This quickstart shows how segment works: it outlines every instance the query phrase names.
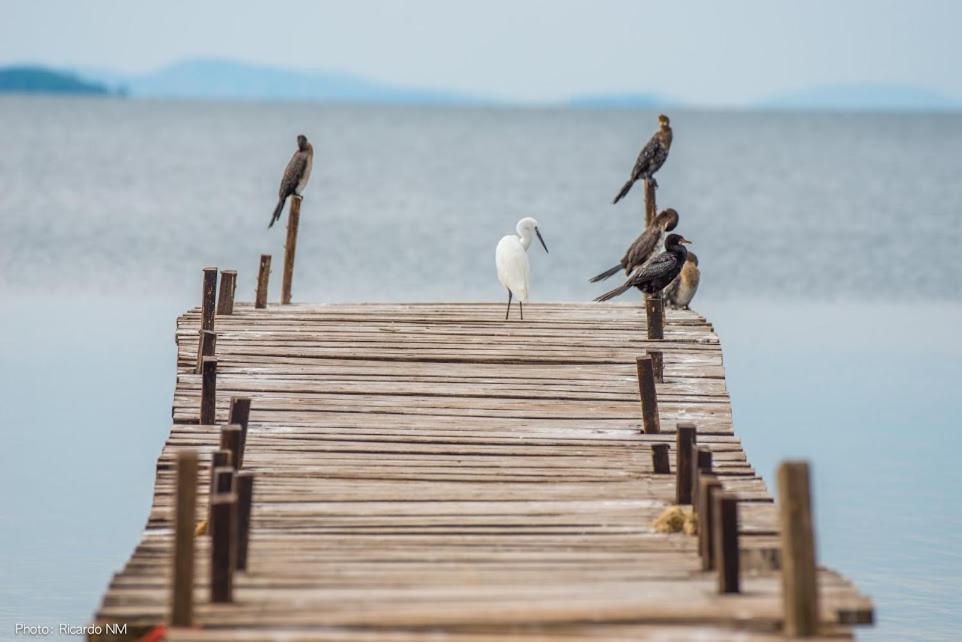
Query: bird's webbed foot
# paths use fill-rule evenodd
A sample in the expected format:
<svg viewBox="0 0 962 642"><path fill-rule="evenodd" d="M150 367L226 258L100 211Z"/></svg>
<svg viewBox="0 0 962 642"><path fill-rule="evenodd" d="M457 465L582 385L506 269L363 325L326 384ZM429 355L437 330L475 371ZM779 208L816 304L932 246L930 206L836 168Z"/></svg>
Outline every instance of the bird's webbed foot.
<svg viewBox="0 0 962 642"><path fill-rule="evenodd" d="M647 179L650 185L653 190L657 190L658 189L658 185L657 180L652 176L648 176Z"/></svg>

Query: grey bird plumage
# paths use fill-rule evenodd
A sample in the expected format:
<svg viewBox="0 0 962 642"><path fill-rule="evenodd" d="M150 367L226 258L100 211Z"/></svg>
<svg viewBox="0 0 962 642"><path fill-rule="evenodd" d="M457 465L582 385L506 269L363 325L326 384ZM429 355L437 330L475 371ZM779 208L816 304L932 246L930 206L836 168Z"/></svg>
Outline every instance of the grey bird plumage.
<svg viewBox="0 0 962 642"><path fill-rule="evenodd" d="M627 249L619 264L614 266L590 279L589 282L597 282L608 278L623 269L627 275L654 255L664 249L663 243L667 233L675 229L679 220L678 214L673 208L668 208L659 214L654 220L651 225L644 230Z"/></svg>
<svg viewBox="0 0 962 642"><path fill-rule="evenodd" d="M624 284L596 298L595 301L607 301L622 294L632 287L636 288L646 293L653 294L661 291L679 274L687 258L687 249L682 245L690 242L679 234L669 234L665 241L666 251L656 256L634 270Z"/></svg>
<svg viewBox="0 0 962 642"><path fill-rule="evenodd" d="M297 139L298 149L291 158L285 169L280 185L278 195L279 199L269 224L269 229L280 218L285 202L289 196L301 196L311 174L313 155L313 148L304 135L299 135Z"/></svg>

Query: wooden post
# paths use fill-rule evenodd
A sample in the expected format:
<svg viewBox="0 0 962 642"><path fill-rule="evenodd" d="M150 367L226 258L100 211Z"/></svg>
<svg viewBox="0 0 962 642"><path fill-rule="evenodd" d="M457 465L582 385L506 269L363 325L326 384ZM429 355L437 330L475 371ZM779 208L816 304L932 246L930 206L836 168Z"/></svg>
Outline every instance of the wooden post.
<svg viewBox="0 0 962 642"><path fill-rule="evenodd" d="M231 455L232 468L236 471L239 468L242 457L241 445L242 431L239 425L230 424L221 427L220 440L220 449L229 451Z"/></svg>
<svg viewBox="0 0 962 642"><path fill-rule="evenodd" d="M649 340L662 340L664 337L664 304L660 294L647 294L646 301L647 335Z"/></svg>
<svg viewBox="0 0 962 642"><path fill-rule="evenodd" d="M199 332L198 355L196 369L197 374L202 373L203 357L214 357L216 349L216 332L209 330L200 329Z"/></svg>
<svg viewBox="0 0 962 642"><path fill-rule="evenodd" d="M646 178L644 182L645 210L645 223L646 227L650 226L656 218L657 213L654 183L650 180Z"/></svg>
<svg viewBox="0 0 962 642"><path fill-rule="evenodd" d="M171 609L169 623L171 627L190 627L193 623L194 553L194 532L196 516L198 461L197 452L193 450L182 450L177 452L176 485L176 506L174 518L174 543Z"/></svg>
<svg viewBox="0 0 962 642"><path fill-rule="evenodd" d="M247 471L240 471L235 477L235 484L237 499L237 540L236 569L241 570L247 570L247 565L254 482L254 473Z"/></svg>
<svg viewBox="0 0 962 642"><path fill-rule="evenodd" d="M231 397L230 402L228 419L228 423L241 426L241 442L239 454L239 460L236 467L240 469L243 465L244 454L246 450L246 446L251 399L247 397Z"/></svg>
<svg viewBox="0 0 962 642"><path fill-rule="evenodd" d="M203 287L201 313L202 311L201 329L206 330L214 330L214 318L218 268L214 267L208 267L203 269Z"/></svg>
<svg viewBox="0 0 962 642"><path fill-rule="evenodd" d="M262 309L266 307L268 295L268 286L271 262L271 255L265 255L261 254L260 262L255 300L255 308Z"/></svg>
<svg viewBox="0 0 962 642"><path fill-rule="evenodd" d="M215 424L216 409L216 381L217 359L214 357L203 357L202 362L202 380L200 410L200 424L205 425L211 425Z"/></svg>
<svg viewBox="0 0 962 642"><path fill-rule="evenodd" d="M210 514L211 550L210 577L210 602L215 603L228 603L233 601L233 575L236 562L236 494L219 494L212 497Z"/></svg>
<svg viewBox="0 0 962 642"><path fill-rule="evenodd" d="M211 485L208 509L208 526L213 521L213 500L219 495L234 493L234 468L229 464L225 466L219 466L211 470ZM210 534L210 527L208 531Z"/></svg>
<svg viewBox="0 0 962 642"><path fill-rule="evenodd" d="M712 469L713 459L711 450L706 447L696 447L693 452L692 485L693 492L696 492L699 487L699 479L702 474L712 474ZM700 511L701 507L698 502L693 502L693 510L696 514Z"/></svg>
<svg viewBox="0 0 962 642"><path fill-rule="evenodd" d="M670 474L669 453L669 445L664 443L652 444L652 461L655 474Z"/></svg>
<svg viewBox="0 0 962 642"><path fill-rule="evenodd" d="M696 428L694 424L688 423L678 423L676 439L676 504L681 505L692 504L692 476L694 448L696 441Z"/></svg>
<svg viewBox="0 0 962 642"><path fill-rule="evenodd" d="M810 637L816 635L818 622L818 604L815 547L811 497L809 464L803 461L786 461L780 465L777 475L779 518L782 555L781 561L785 620L784 634L793 637Z"/></svg>
<svg viewBox="0 0 962 642"><path fill-rule="evenodd" d="M731 593L738 593L740 589L740 559L738 535L738 506L736 497L727 493L715 492L712 509L713 523L713 540L714 559L718 573L718 592L722 594Z"/></svg>
<svg viewBox="0 0 962 642"><path fill-rule="evenodd" d="M295 195L291 197L288 219L287 235L285 247L285 252L281 298L281 304L291 304L291 294L299 218L300 209L302 198Z"/></svg>
<svg viewBox="0 0 962 642"><path fill-rule="evenodd" d="M658 383L664 383L664 376L663 353L661 350L646 350L646 355L651 357L655 380Z"/></svg>
<svg viewBox="0 0 962 642"><path fill-rule="evenodd" d="M645 356L636 358L638 382L642 409L643 427L643 432L647 434L656 434L660 432L660 422L659 418L653 366L651 357Z"/></svg>
<svg viewBox="0 0 962 642"><path fill-rule="evenodd" d="M713 519L713 495L721 490L721 485L716 476L709 473L705 473L699 476L698 495L698 536L699 552L701 556L701 567L704 572L715 568L714 562Z"/></svg>
<svg viewBox="0 0 962 642"><path fill-rule="evenodd" d="M221 277L219 293L216 314L221 315L232 315L233 309L236 287L236 280L237 272L234 270L225 270L221 272Z"/></svg>

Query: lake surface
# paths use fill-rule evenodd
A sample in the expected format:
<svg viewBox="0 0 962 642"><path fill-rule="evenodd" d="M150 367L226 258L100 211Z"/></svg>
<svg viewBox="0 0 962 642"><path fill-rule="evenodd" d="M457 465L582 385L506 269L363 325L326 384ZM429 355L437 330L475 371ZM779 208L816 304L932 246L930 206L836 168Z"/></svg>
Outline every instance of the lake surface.
<svg viewBox="0 0 962 642"><path fill-rule="evenodd" d="M266 230L280 174L302 131L315 143L315 166L302 210L295 301L503 300L493 269L493 247L522 215L537 216L552 254L533 253L532 300L587 300L601 291L585 279L616 262L644 220L641 188L615 207L609 204L655 124L655 112L488 109L349 108L299 104L220 104L0 97L0 436L0 639L12 638L14 624L81 624L87 621L111 575L124 564L146 519L156 458L166 436L174 381L174 317L199 301L201 267L238 268L240 298L252 298L259 253L282 255L284 228ZM844 572L876 600L878 626L860 631L862 640L957 640L962 624L962 472L959 464L962 408L962 116L671 112L676 142L660 175L659 205L677 209L704 272L695 307L711 319L722 339L737 431L753 464L772 486L774 468L786 456L813 461L819 560Z"/></svg>

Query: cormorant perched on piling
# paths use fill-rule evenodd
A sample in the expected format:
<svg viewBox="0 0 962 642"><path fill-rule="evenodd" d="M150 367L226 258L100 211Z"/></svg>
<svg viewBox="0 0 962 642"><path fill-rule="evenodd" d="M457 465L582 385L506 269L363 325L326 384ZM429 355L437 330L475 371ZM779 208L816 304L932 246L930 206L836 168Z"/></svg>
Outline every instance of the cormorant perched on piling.
<svg viewBox="0 0 962 642"><path fill-rule="evenodd" d="M310 177L312 166L313 148L304 135L297 136L298 149L287 164L279 188L279 200L276 206L269 224L269 229L280 218L286 199L292 195L300 197Z"/></svg>
<svg viewBox="0 0 962 642"><path fill-rule="evenodd" d="M657 187L657 183L652 176L661 168L667 159L673 136L669 118L663 114L659 116L660 128L643 148L638 156L630 177L613 200L613 204L618 203L630 190L635 182L641 179L647 179L651 181L653 187Z"/></svg>
<svg viewBox="0 0 962 642"><path fill-rule="evenodd" d="M688 252L686 261L680 273L665 289L663 293L664 298L672 308L688 309L689 305L697 290L700 280L700 273L697 256L692 252Z"/></svg>
<svg viewBox="0 0 962 642"><path fill-rule="evenodd" d="M595 301L607 301L622 294L632 287L636 287L643 292L650 294L658 293L662 290L680 273L687 258L687 250L683 245L691 242L677 234L669 234L665 242L666 251L653 258L633 271L624 284L598 297Z"/></svg>
<svg viewBox="0 0 962 642"><path fill-rule="evenodd" d="M590 279L590 282L597 282L608 278L624 268L626 274L630 274L634 269L641 265L657 252L663 251L663 244L666 233L675 229L679 220L678 214L673 208L668 208L659 214L648 228L644 230L628 248L620 263Z"/></svg>

